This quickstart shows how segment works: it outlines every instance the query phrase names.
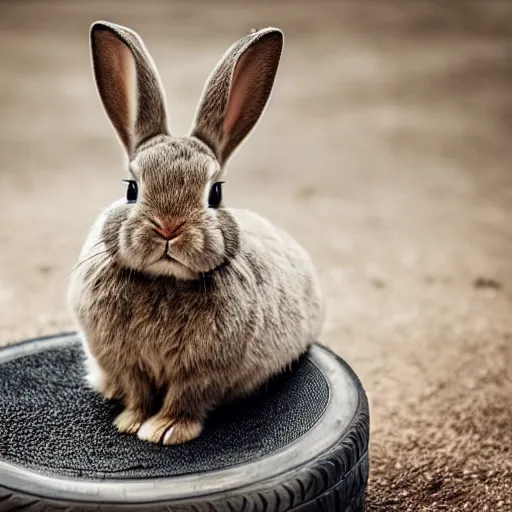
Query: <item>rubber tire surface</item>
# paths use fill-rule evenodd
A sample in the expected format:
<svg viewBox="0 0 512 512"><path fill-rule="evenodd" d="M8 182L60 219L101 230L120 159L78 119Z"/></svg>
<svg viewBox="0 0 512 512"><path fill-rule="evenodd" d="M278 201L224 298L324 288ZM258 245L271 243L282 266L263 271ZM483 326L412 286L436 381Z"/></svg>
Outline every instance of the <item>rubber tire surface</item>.
<svg viewBox="0 0 512 512"><path fill-rule="evenodd" d="M265 479L265 469L258 479L251 479L243 486L234 489L183 499L161 500L157 502L102 502L62 497L55 493L52 497L41 495L37 488L21 491L10 485L0 466L0 512L25 510L30 512L49 511L93 511L110 512L123 510L153 512L212 512L216 511L239 512L283 512L287 511L308 512L320 511L331 512L364 512L366 487L369 473L368 447L369 433L369 415L367 399L359 380L347 364L323 347L314 347L313 350L320 350L341 366L354 385L357 395L355 411L347 427L340 430L339 422L333 422L328 427L334 441L328 448L297 468L291 469L269 479ZM325 372L331 388L337 384ZM238 467L240 473L244 474L244 464ZM269 461L268 466L269 473L273 465ZM301 443L300 437L295 443ZM125 481L128 487L131 481Z"/></svg>

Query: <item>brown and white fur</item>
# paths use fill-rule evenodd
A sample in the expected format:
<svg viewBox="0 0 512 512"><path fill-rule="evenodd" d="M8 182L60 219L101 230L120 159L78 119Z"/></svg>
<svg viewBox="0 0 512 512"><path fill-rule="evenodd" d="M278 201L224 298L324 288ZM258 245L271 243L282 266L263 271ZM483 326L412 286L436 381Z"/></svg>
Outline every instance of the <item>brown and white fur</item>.
<svg viewBox="0 0 512 512"><path fill-rule="evenodd" d="M256 124L270 96L282 48L283 34L274 27L252 32L234 44L222 58L207 81L190 136L177 138L169 133L164 93L154 64L140 37L130 29L105 22L96 22L91 28L91 47L94 73L100 99L128 155L130 176L138 185L137 202L116 201L98 218L85 243L70 282L69 299L84 340L88 384L107 398L121 399L125 410L113 421L120 432L135 433L143 440L173 444L187 442L200 435L207 410L232 397L250 392L295 360L319 334L322 320L322 303L315 272L306 251L287 234L251 211L209 207L208 199L212 184L225 180L224 163Z"/></svg>

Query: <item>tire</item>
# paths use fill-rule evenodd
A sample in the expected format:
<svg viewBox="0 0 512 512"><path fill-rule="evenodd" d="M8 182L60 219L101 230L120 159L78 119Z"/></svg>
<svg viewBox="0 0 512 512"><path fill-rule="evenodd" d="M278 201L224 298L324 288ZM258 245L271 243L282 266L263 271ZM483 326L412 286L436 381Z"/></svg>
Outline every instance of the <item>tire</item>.
<svg viewBox="0 0 512 512"><path fill-rule="evenodd" d="M133 436L120 435L114 431L110 421L118 406L102 401L82 385L80 341L74 333L32 340L0 349L0 511L132 511L167 512L238 511L363 512L369 469L368 452L369 416L367 399L359 380L346 363L324 347L316 345L289 371L277 378L257 395L215 412L200 439L180 447L161 447L140 442Z"/></svg>

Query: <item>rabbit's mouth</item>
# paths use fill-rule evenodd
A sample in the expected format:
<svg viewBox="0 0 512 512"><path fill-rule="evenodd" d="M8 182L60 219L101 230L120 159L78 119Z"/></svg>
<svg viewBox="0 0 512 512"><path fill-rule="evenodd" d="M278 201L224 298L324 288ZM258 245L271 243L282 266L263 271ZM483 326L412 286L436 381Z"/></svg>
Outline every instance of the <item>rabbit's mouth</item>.
<svg viewBox="0 0 512 512"><path fill-rule="evenodd" d="M182 279L197 279L197 273L192 271L191 269L175 258L166 254L160 255L160 257L144 267L143 271L156 276L173 276Z"/></svg>
<svg viewBox="0 0 512 512"><path fill-rule="evenodd" d="M173 265L178 265L185 268L185 269L190 270L183 262L174 257L170 255L166 252L167 253L164 253L161 259L164 262L169 263Z"/></svg>
<svg viewBox="0 0 512 512"><path fill-rule="evenodd" d="M189 267L179 259L171 255L167 252L166 252L162 255L161 260L162 260L173 265L178 265L190 271Z"/></svg>

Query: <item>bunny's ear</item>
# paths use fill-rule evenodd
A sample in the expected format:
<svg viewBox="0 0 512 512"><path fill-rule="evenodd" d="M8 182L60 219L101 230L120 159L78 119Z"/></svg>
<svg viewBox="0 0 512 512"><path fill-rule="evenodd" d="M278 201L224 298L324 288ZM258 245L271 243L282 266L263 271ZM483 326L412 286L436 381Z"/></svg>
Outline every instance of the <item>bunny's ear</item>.
<svg viewBox="0 0 512 512"><path fill-rule="evenodd" d="M221 59L207 81L197 112L192 134L207 144L215 153L220 163L224 164L232 152L242 141L258 121L268 101L273 85L283 45L283 33L274 27L253 32L235 43Z"/></svg>
<svg viewBox="0 0 512 512"><path fill-rule="evenodd" d="M165 95L154 63L141 38L133 31L125 27L102 21L93 24L90 31L92 62L98 92L108 116L126 149L130 157L139 144L155 135L168 133Z"/></svg>

